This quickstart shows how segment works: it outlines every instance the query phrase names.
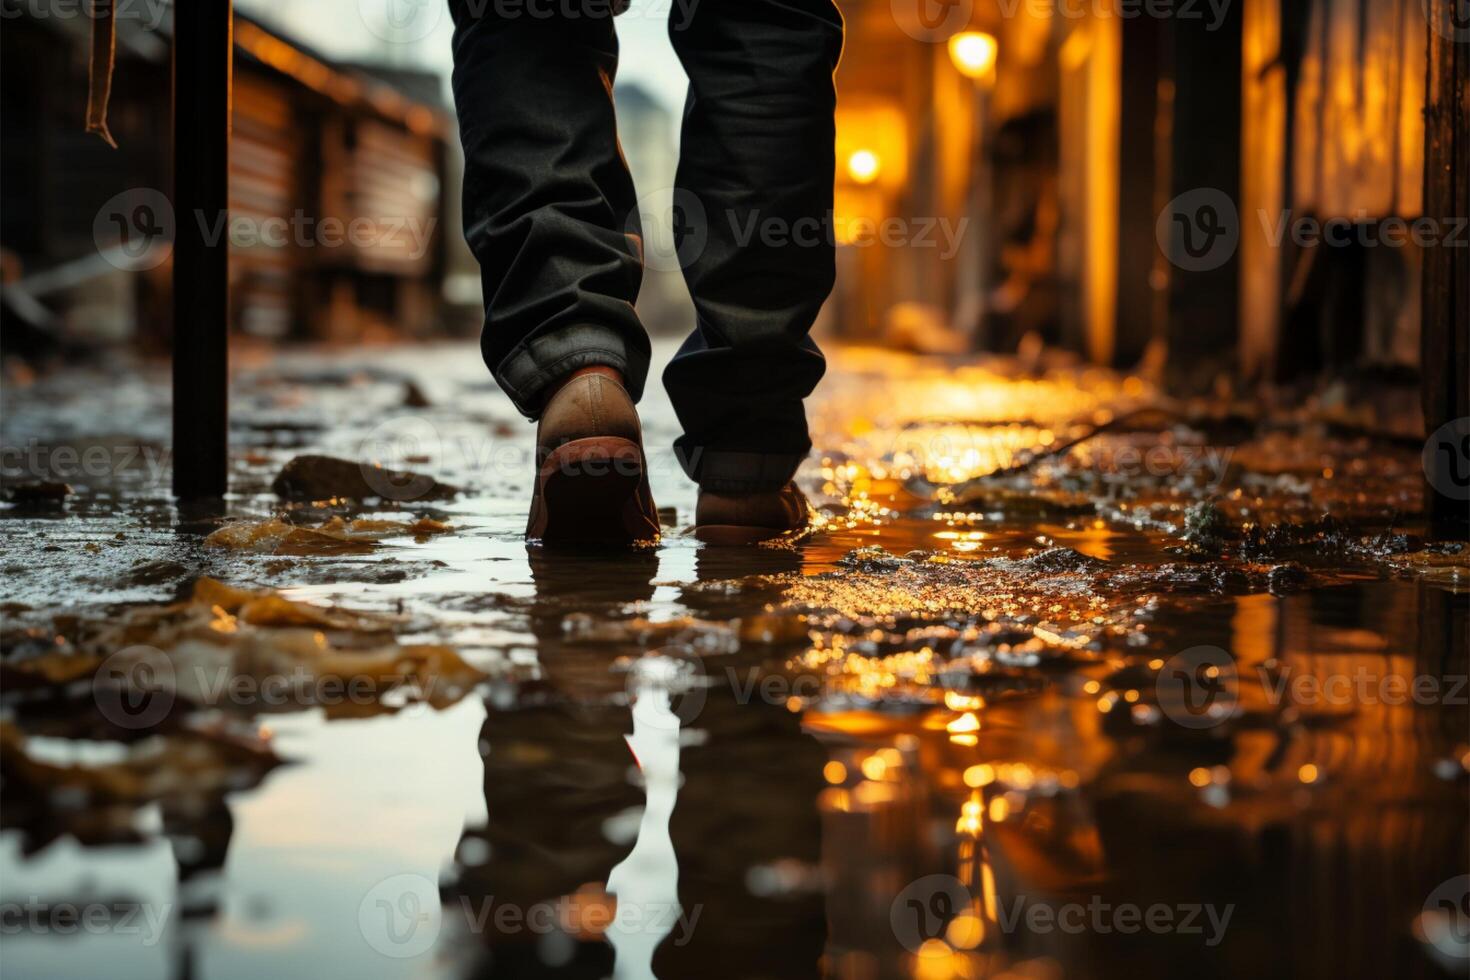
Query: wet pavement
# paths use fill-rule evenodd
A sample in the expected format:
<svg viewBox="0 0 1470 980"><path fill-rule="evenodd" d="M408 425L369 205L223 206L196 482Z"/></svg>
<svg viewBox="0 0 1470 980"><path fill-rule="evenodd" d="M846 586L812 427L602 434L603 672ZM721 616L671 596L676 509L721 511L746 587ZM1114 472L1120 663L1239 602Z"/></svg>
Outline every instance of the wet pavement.
<svg viewBox="0 0 1470 980"><path fill-rule="evenodd" d="M532 434L485 375L473 346L236 354L232 425L235 494L224 505L177 511L168 498L166 371L139 364L7 378L4 393L3 611L0 902L5 976L772 977L1455 976L1470 968L1470 710L1466 691L1470 548L1421 538L1419 438L1391 398L1371 413L1330 397L1291 407L1166 400L1144 381L1086 369L953 361L865 349L838 350L811 414L817 451L798 477L819 509L812 534L763 547L705 549L688 532L695 497L671 455L674 415L655 384L643 412L664 539L638 554L565 555L524 544Z"/></svg>

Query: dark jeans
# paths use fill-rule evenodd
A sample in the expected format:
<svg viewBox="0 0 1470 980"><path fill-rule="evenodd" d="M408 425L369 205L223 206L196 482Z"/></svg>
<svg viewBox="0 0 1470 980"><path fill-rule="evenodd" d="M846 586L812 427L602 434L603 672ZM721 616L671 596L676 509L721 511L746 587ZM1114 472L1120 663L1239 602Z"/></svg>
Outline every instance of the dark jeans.
<svg viewBox="0 0 1470 980"><path fill-rule="evenodd" d="M710 490L744 491L777 487L786 482L811 446L801 400L814 389L825 363L808 333L835 277L831 224L835 93L832 77L841 49L842 20L831 0L690 0L672 7L669 36L690 78L674 194L676 247L697 310L697 324L663 376L684 431L675 448L689 476ZM635 400L642 394L649 365L649 342L633 308L641 281L642 235L635 189L617 142L612 90L619 48L607 0L450 0L455 23L453 86L466 158L464 213L466 237L480 264L487 310L481 342L486 363L523 414L536 418L549 386L578 367L605 365L620 369Z"/></svg>

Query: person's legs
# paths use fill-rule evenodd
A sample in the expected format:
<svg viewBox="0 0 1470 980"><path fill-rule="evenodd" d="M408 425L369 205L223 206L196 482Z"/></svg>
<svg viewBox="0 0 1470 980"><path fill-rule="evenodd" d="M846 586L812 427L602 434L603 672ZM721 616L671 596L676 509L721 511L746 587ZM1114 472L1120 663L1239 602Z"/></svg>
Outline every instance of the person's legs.
<svg viewBox="0 0 1470 980"><path fill-rule="evenodd" d="M455 24L453 87L465 154L464 217L466 238L481 267L486 313L480 344L494 377L526 417L538 420L536 484L526 536L550 544L626 544L658 538L657 512L650 495L635 403L643 391L650 346L633 307L641 283L640 232L633 183L617 142L612 86L619 51L609 5L603 0L532 6L450 0Z"/></svg>
<svg viewBox="0 0 1470 980"><path fill-rule="evenodd" d="M565 5L513 6L450 0L455 25L453 87L465 155L464 220L466 239L481 267L486 309L482 340L483 355L497 381L527 418L537 418L555 385L578 369L597 364L618 370L632 399L640 397L648 369L649 343L633 307L643 275L636 236L640 234L633 184L617 142L612 89L619 47L607 4L593 0L569 17Z"/></svg>
<svg viewBox="0 0 1470 980"><path fill-rule="evenodd" d="M780 490L811 447L802 402L824 373L824 359L807 334L834 281L834 250L831 233L835 91L832 78L842 45L842 19L831 0L704 0L670 21L670 38L690 78L676 182L681 213L675 230L697 313L697 327L663 375L685 433L676 444L684 468L705 492L740 495Z"/></svg>

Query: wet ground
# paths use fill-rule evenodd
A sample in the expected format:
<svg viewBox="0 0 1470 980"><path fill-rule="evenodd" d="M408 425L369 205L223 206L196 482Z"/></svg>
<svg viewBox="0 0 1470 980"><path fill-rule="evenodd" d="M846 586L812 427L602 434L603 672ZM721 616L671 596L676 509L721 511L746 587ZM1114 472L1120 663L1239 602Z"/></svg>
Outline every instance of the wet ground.
<svg viewBox="0 0 1470 980"><path fill-rule="evenodd" d="M687 532L694 496L667 450L676 426L660 391L644 406L663 541L636 555L549 554L522 542L531 437L466 346L238 355L233 403L234 495L220 507L177 512L167 497L165 373L136 365L7 378L3 396L3 713L0 717L0 961L5 977L518 976L798 977L1453 976L1470 966L1470 711L1466 692L1470 549L1421 538L1419 440L1390 399L1372 413L1331 395L1296 407L1167 401L1141 380L1071 369L952 362L863 349L837 351L812 414L817 451L799 476L819 510L812 534L764 548L704 549Z"/></svg>

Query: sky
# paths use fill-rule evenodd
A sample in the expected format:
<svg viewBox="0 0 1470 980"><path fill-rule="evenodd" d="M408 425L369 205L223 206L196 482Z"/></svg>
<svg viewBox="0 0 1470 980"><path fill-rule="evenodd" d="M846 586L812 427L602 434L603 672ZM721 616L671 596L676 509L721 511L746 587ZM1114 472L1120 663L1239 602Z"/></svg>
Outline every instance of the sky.
<svg viewBox="0 0 1470 980"><path fill-rule="evenodd" d="M452 64L450 40L453 31L446 0L236 0L237 9L271 27L277 28L334 59L375 62L437 71L447 79ZM631 9L616 19L622 49L618 83L636 82L677 115L683 105L686 79L669 42L666 27L671 8L677 17L683 0L632 0ZM569 0L497 0L509 10L544 10ZM449 101L447 82L444 97Z"/></svg>

